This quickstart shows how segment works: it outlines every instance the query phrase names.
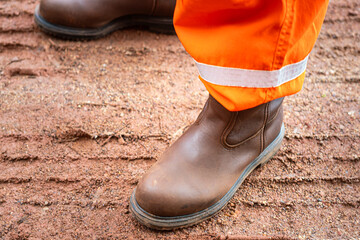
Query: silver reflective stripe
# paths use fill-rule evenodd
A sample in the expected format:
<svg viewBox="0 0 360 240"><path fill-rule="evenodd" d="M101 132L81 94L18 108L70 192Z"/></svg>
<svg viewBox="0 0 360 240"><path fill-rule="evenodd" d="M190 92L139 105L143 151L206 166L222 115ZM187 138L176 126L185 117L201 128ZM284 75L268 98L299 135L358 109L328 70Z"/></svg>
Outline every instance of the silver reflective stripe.
<svg viewBox="0 0 360 240"><path fill-rule="evenodd" d="M275 87L279 86L296 78L302 74L306 69L308 59L308 55L306 58L299 62L293 64L287 65L278 70L269 71L261 70L252 70L236 68L231 68L205 64L195 61L196 63L201 77L208 82L219 85L228 86L233 86L255 88L268 88Z"/></svg>

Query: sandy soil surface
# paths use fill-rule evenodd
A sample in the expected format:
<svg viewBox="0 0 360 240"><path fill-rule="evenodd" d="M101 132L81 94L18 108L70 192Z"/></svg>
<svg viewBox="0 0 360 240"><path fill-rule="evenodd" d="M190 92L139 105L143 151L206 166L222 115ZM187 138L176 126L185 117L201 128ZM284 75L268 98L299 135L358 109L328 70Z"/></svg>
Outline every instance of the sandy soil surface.
<svg viewBox="0 0 360 240"><path fill-rule="evenodd" d="M64 41L46 36L37 29L33 22L33 11L38 1L30 0L1 0L0 5L0 239L213 239L360 239L360 112L359 101L360 85L360 2L356 0L332 0L319 40L310 57L306 83L302 92L285 100L285 122L287 131L282 150L263 167L255 170L238 191L226 208L214 217L196 226L168 232L153 231L137 223L128 210L128 199L138 180L163 152L197 116L207 97L207 92L198 80L195 65L176 37L131 29L117 32L100 40L85 42Z"/></svg>

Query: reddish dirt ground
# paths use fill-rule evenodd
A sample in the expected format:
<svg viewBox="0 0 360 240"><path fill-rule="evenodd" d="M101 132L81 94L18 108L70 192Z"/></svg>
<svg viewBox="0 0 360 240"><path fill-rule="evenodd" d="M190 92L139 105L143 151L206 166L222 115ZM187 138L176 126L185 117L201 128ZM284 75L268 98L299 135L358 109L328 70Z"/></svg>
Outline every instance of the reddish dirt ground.
<svg viewBox="0 0 360 240"><path fill-rule="evenodd" d="M168 232L153 231L137 223L128 211L128 199L138 180L163 152L197 116L207 97L207 92L197 78L197 71L193 62L176 37L132 29L116 32L100 40L84 42L64 41L46 36L37 29L33 22L33 11L38 1L30 0L2 0L0 4L0 239L207 239L360 239L360 113L359 100L360 85L360 3L356 0L335 0L331 2L322 31L310 58L306 82L301 93L285 98L285 122L287 131L282 150L263 167L256 169L245 182L225 209L209 220L195 226Z"/></svg>

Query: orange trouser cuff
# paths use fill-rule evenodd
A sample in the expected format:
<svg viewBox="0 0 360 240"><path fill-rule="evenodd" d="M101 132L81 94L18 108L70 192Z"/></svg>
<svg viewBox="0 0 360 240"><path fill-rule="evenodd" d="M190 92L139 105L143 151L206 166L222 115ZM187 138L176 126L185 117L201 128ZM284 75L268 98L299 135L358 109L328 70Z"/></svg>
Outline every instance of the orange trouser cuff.
<svg viewBox="0 0 360 240"><path fill-rule="evenodd" d="M187 51L194 59L199 70L200 78L211 95L219 101L223 106L232 111L238 111L253 107L280 97L288 96L297 92L302 88L308 57L314 45L320 31L326 12L328 0L245 0L178 0L174 16L174 26L180 40Z"/></svg>
<svg viewBox="0 0 360 240"><path fill-rule="evenodd" d="M199 76L200 79L203 83L210 94L220 103L226 108L230 111L239 111L255 107L259 105L275 99L294 94L300 91L302 87L304 80L305 76L305 72L293 80L282 85L278 87L270 88L255 88L224 86L213 84L206 81Z"/></svg>

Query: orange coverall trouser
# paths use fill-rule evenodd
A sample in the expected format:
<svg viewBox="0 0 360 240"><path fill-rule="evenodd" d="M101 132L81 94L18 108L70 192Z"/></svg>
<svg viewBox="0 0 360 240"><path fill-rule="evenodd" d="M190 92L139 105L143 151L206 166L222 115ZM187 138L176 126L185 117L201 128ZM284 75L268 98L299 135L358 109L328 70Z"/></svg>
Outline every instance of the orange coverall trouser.
<svg viewBox="0 0 360 240"><path fill-rule="evenodd" d="M304 80L308 56L314 45L320 31L325 15L329 0L177 0L174 18L174 25L179 38L186 50L194 59L198 68L201 80L211 95L230 111L238 111L254 107L278 98L293 94L301 90Z"/></svg>

